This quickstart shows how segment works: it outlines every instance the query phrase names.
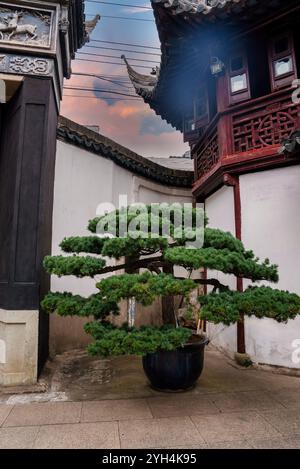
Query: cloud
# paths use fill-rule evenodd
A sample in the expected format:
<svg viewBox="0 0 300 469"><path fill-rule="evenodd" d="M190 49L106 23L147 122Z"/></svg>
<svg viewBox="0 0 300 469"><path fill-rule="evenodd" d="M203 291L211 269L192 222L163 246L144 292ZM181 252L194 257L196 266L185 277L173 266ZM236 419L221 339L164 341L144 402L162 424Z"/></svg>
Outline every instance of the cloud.
<svg viewBox="0 0 300 469"><path fill-rule="evenodd" d="M130 21L122 21L111 16L130 16L135 20L141 18L154 19L152 10L139 8L121 7L117 8L113 5L101 4L101 9L102 18L93 34L92 40L109 41L103 46L123 50L102 53L109 55L114 55L118 59L95 58L95 61L84 61L87 57L82 56L81 61L72 61L73 72L102 75L115 83L103 80L97 80L92 77L73 75L72 80L67 80L64 85L82 88L99 88L107 92L96 93L77 90L69 90L64 94L70 96L63 99L61 113L71 119L84 125L98 125L102 134L144 156L155 157L166 157L172 155L182 155L189 147L183 143L182 135L164 122L143 101L129 97L107 93L112 90L136 96L127 74L125 66L119 58L124 51L130 58L145 58L145 64L138 62L137 69L149 75L154 64L146 60L158 60L160 58L150 53L159 53L160 42L154 22ZM92 17L99 12L99 4L86 2L86 13ZM133 3L142 6L149 6L151 2L147 0L140 0ZM128 49L139 52L128 53ZM132 48L126 44L136 44ZM102 54L101 48L95 50ZM93 44L101 46L101 42ZM118 65L107 62L116 62ZM75 95L80 97L71 97Z"/></svg>
<svg viewBox="0 0 300 469"><path fill-rule="evenodd" d="M101 99L70 98L63 99L62 108L62 114L71 119L84 125L98 125L100 128L100 133L144 156L153 157L164 157L172 155L181 155L188 149L187 145L183 143L182 135L168 126L142 101L117 101L109 105L105 100Z"/></svg>
<svg viewBox="0 0 300 469"><path fill-rule="evenodd" d="M152 8L147 9L135 7L124 7L126 8L122 8L122 12L132 14L144 13L142 14L153 12ZM139 6L141 7L149 7L149 2L144 2L144 3Z"/></svg>
<svg viewBox="0 0 300 469"><path fill-rule="evenodd" d="M140 126L140 135L148 135L146 134L160 135L164 133L172 133L175 131L174 130L171 125L167 124L164 120L158 119L156 115L150 115L143 118L142 118Z"/></svg>

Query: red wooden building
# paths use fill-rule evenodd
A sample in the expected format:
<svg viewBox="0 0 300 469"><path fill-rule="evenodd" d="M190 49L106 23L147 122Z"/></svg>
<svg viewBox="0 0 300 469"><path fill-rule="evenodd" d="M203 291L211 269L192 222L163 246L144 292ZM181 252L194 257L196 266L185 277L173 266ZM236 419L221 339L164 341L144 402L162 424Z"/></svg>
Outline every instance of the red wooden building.
<svg viewBox="0 0 300 469"><path fill-rule="evenodd" d="M192 192L196 201L205 202L211 224L232 231L250 247L278 262L283 273L282 287L300 291L299 286L290 279L299 274L292 265L292 259L300 261L300 249L295 240L300 234L300 219L298 213L300 193L294 178L300 176L299 168L300 140L300 91L300 82L296 81L300 68L300 2L296 0L151 0L161 43L162 56L161 67L150 76L142 75L133 70L127 61L128 72L137 92L154 111L183 133L185 139L190 145L195 167L195 180ZM239 332L237 345L232 334L220 345L231 351L244 351L243 331ZM270 358L270 350L264 350L256 361L294 366L281 358ZM250 336L257 334L257 324L248 323L248 349L257 355ZM290 350L291 333L274 328L274 334L286 334L285 351ZM280 251L282 242L290 247ZM244 288L239 279L237 288ZM261 340L263 350L265 339L262 335ZM296 324L300 338L300 323Z"/></svg>

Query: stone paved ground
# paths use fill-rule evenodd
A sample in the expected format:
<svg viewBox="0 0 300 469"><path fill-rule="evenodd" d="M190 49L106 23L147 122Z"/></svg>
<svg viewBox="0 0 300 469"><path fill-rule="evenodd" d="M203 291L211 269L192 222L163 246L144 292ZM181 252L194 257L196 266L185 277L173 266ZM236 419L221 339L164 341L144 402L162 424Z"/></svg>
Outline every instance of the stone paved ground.
<svg viewBox="0 0 300 469"><path fill-rule="evenodd" d="M152 391L146 383L139 360L127 358L114 362L113 378L111 382L102 384L90 382L79 388L69 372L68 378L56 385L59 391L42 395L8 396L0 393L0 448L173 448L300 448L300 378L251 369L246 370L235 367L230 361L217 352L207 351L205 370L196 388L188 393L167 395ZM60 394L67 400L63 402L54 401ZM38 400L44 400L49 402L33 402ZM61 393L64 385L66 392Z"/></svg>

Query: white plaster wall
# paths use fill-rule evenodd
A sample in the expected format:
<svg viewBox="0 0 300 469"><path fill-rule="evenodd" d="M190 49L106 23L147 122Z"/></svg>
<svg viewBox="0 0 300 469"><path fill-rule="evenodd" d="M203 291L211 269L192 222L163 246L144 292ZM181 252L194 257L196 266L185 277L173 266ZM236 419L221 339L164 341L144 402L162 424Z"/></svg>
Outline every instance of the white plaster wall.
<svg viewBox="0 0 300 469"><path fill-rule="evenodd" d="M154 183L143 178L134 177L134 199L136 202L149 203L180 203L182 204L187 203L191 203L192 199L190 190L174 188Z"/></svg>
<svg viewBox="0 0 300 469"><path fill-rule="evenodd" d="M214 228L218 228L224 231L229 232L235 235L234 197L233 192L233 188L224 186L216 192L205 201L205 207L209 220L209 227ZM211 340L214 345L232 355L236 352L237 346L237 338L236 325L228 327L223 325L215 325L208 323L208 334ZM224 274L219 272L208 270L207 276L213 278L217 278L222 283L227 285L232 289L236 289L236 280L234 276Z"/></svg>
<svg viewBox="0 0 300 469"><path fill-rule="evenodd" d="M71 145L58 141L56 161L53 215L52 250L52 255L58 255L62 254L59 245L64 237L86 235L90 234L87 229L88 221L96 216L97 207L101 201L112 201L113 174L114 165L110 161L87 152ZM88 295L95 291L95 282L90 279L77 279L74 277L64 277L62 280L52 275L51 284L52 291L75 291L81 295Z"/></svg>
<svg viewBox="0 0 300 469"><path fill-rule="evenodd" d="M137 202L149 203L164 202L192 202L191 191L182 189L170 188L137 176L126 170L116 165L111 161L71 145L58 141L55 176L53 218L52 255L62 254L59 245L63 237L89 235L87 228L88 221L96 216L97 207L102 203L111 203L118 207L118 201L119 195L127 195L128 203ZM76 318L60 318L51 316L51 335L52 351L58 351L83 345L88 339L82 332L83 321ZM78 279L74 277L68 277L58 278L52 275L51 284L52 291L67 291L87 296L96 291L94 279Z"/></svg>
<svg viewBox="0 0 300 469"><path fill-rule="evenodd" d="M273 287L291 291L300 294L300 166L293 166L240 176L240 183L242 210L242 238L246 247L253 250L261 258L270 258L271 262L279 265L280 282L276 285L272 284ZM269 319L260 320L255 318L246 319L246 344L248 353L252 356L255 362L294 368L299 368L300 364L293 362L292 357L294 352L293 341L300 339L300 317L283 325Z"/></svg>

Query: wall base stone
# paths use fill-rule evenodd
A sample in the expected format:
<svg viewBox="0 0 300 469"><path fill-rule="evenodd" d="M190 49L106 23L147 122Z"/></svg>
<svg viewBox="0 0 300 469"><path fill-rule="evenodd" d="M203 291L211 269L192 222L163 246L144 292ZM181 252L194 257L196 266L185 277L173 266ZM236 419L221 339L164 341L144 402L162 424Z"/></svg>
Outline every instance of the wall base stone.
<svg viewBox="0 0 300 469"><path fill-rule="evenodd" d="M22 311L6 310L0 309L0 385L5 386L28 385L37 383L38 344L38 334L39 312L34 310L26 311Z"/></svg>

